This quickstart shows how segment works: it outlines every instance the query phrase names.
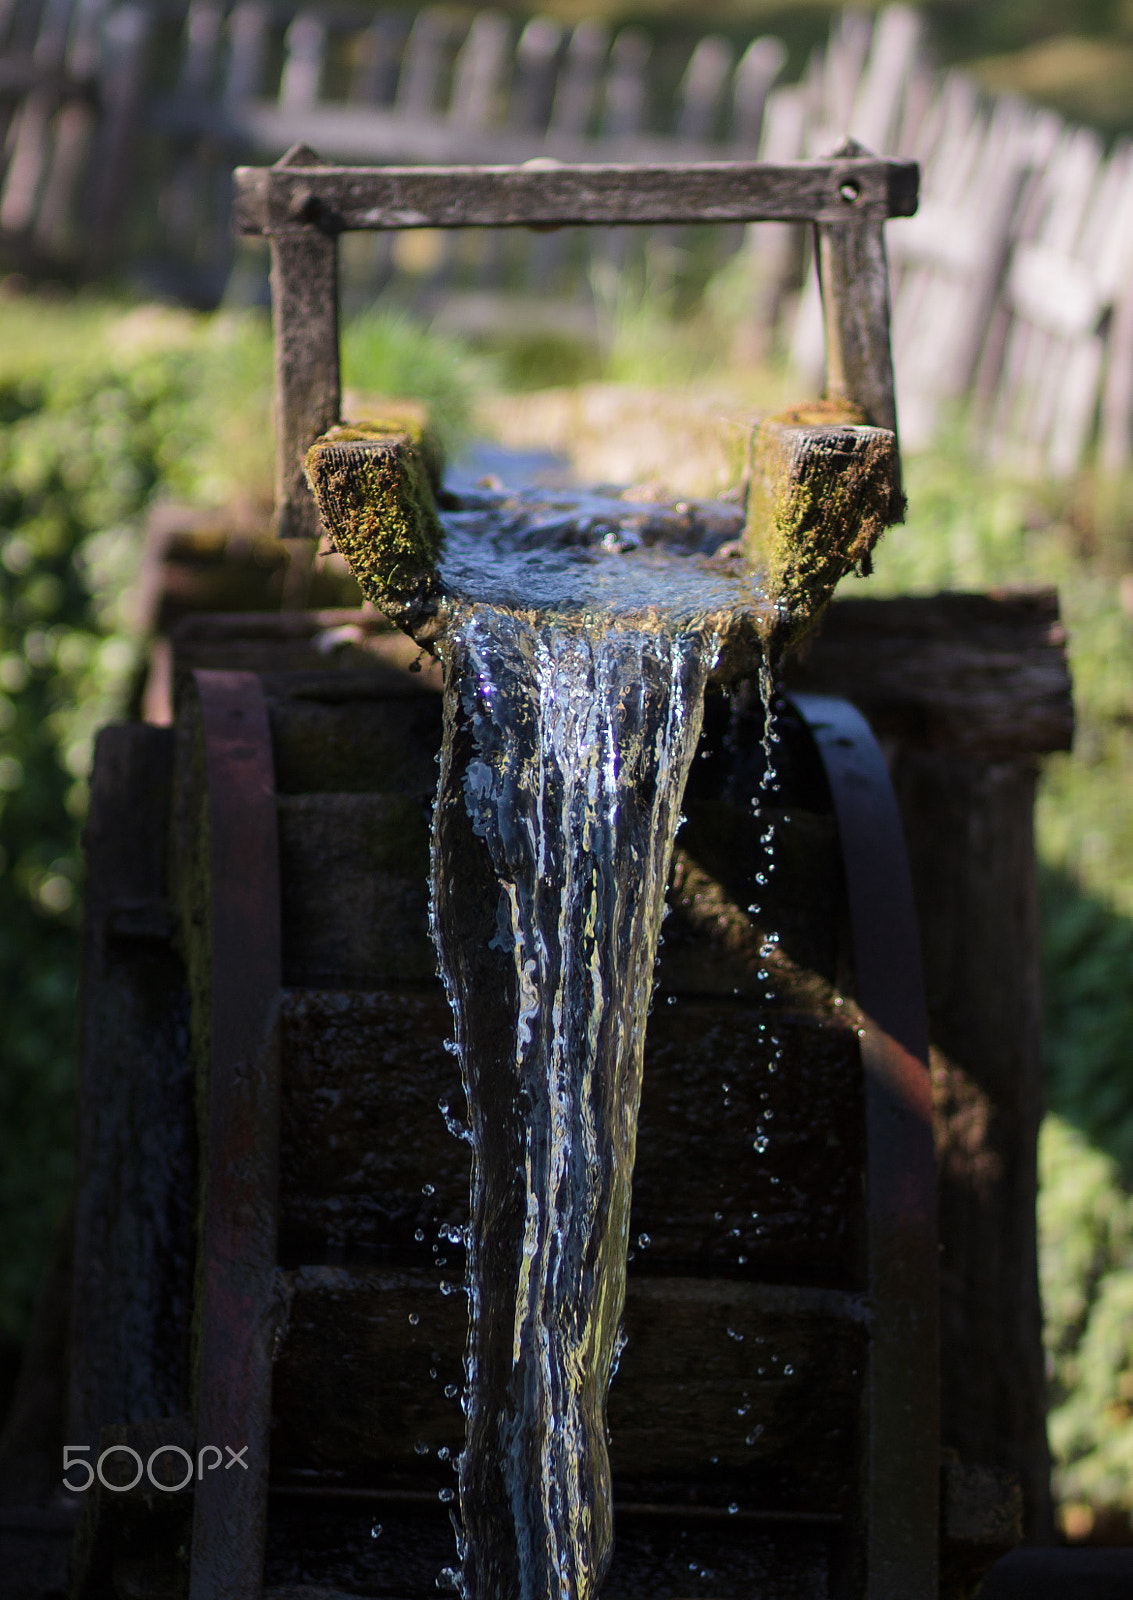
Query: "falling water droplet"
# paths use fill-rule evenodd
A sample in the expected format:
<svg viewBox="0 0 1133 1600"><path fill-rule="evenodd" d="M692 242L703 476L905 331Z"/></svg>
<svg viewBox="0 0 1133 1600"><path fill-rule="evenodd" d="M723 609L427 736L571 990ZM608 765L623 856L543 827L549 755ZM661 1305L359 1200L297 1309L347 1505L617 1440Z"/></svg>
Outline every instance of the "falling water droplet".
<svg viewBox="0 0 1133 1600"><path fill-rule="evenodd" d="M383 1530L382 1524L375 1522L372 1526L370 1532L370 1537L375 1540L380 1537Z"/></svg>
<svg viewBox="0 0 1133 1600"><path fill-rule="evenodd" d="M426 1196L432 1196L436 1193L435 1186L431 1183L425 1183L422 1187L422 1193Z"/></svg>
<svg viewBox="0 0 1133 1600"><path fill-rule="evenodd" d="M419 1456L423 1456L428 1454L428 1446L425 1441L420 1439L415 1442L414 1447L415 1454Z"/></svg>
<svg viewBox="0 0 1133 1600"><path fill-rule="evenodd" d="M408 1321L411 1326L417 1326L419 1323L419 1314L415 1312L411 1312L408 1316Z"/></svg>

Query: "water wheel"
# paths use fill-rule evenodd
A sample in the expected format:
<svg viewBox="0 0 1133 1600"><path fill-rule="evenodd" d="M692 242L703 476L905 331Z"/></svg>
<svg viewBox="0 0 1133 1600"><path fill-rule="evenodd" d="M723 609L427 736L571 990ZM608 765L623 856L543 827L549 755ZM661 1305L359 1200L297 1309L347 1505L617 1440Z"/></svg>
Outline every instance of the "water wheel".
<svg viewBox="0 0 1133 1600"><path fill-rule="evenodd" d="M255 1592L400 1596L429 1593L456 1553L449 1512L463 1432L460 1398L466 1322L460 1230L467 1214L468 1147L446 1127L463 1109L449 1013L427 927L429 820L440 735L439 675L370 614L187 620L177 641L178 719L173 731L136 725L107 730L99 744L91 823L77 1304L86 1308L73 1334L70 1432L112 1486L131 1481L139 1458L164 1485L194 1477L176 1494L143 1477L131 1491L93 1483L79 1535L77 1592L84 1597ZM625 1349L609 1402L618 1543L606 1595L827 1595L861 1592L870 1557L871 1462L870 1332L886 1308L871 1297L867 1119L848 905L831 790L815 743L797 712L783 713L776 782L765 791L764 719L758 696L713 694L686 799L648 1040L635 1181Z"/></svg>

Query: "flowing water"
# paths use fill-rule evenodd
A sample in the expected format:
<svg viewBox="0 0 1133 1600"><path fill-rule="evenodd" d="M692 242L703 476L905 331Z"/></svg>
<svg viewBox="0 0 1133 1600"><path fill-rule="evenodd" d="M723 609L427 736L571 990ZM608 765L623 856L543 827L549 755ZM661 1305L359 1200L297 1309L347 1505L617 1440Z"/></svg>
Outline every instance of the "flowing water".
<svg viewBox="0 0 1133 1600"><path fill-rule="evenodd" d="M613 1534L604 1402L619 1346L642 1056L669 867L687 773L699 737L704 689L720 648L721 630L767 606L744 564L719 557L719 547L739 530L735 508L634 506L611 498L483 493L448 509L445 564L445 732L434 826L432 897L434 932L453 1009L474 1155L468 1266L470 1330L466 1367L467 1442L459 1466L462 1554L458 1585L472 1600L586 1600L597 1593L611 1554Z"/></svg>

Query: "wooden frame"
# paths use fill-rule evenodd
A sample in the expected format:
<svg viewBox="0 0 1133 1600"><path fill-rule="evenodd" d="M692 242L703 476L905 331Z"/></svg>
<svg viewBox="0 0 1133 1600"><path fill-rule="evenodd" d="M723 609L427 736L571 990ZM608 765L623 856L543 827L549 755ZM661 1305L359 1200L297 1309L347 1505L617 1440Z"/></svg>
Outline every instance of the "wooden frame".
<svg viewBox="0 0 1133 1600"><path fill-rule="evenodd" d="M533 163L518 167L358 168L325 166L313 152L299 145L271 168L237 168L234 223L240 232L267 236L271 243L276 363L276 532L283 538L318 538L319 515L303 477L302 460L311 443L340 419L336 238L344 231L438 228L789 221L815 224L826 333L828 396L859 405L869 423L896 431L888 281L883 229L887 217L912 215L918 200L917 164L877 159L850 140L829 160L778 163L714 162L649 165L560 165Z"/></svg>

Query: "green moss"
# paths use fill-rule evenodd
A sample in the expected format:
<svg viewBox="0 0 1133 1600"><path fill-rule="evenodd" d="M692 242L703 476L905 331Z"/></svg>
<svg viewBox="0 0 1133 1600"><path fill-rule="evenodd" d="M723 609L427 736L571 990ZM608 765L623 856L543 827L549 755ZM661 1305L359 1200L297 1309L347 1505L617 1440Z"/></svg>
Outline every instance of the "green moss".
<svg viewBox="0 0 1133 1600"><path fill-rule="evenodd" d="M308 480L337 548L351 568L366 598L386 612L396 624L410 631L434 611L440 592L436 569L444 534L436 510L433 485L441 463L424 426L416 437L407 429L391 433L380 423L334 428L311 447L305 463Z"/></svg>
<svg viewBox="0 0 1133 1600"><path fill-rule="evenodd" d="M838 581L853 569L868 573L873 549L883 530L903 515L904 503L898 485L899 470L895 437L884 430L860 427L860 411L840 401L820 401L793 409L762 424L755 438L751 488L744 542L748 558L765 570L768 592L781 608L780 643L799 639L810 627L831 597Z"/></svg>

